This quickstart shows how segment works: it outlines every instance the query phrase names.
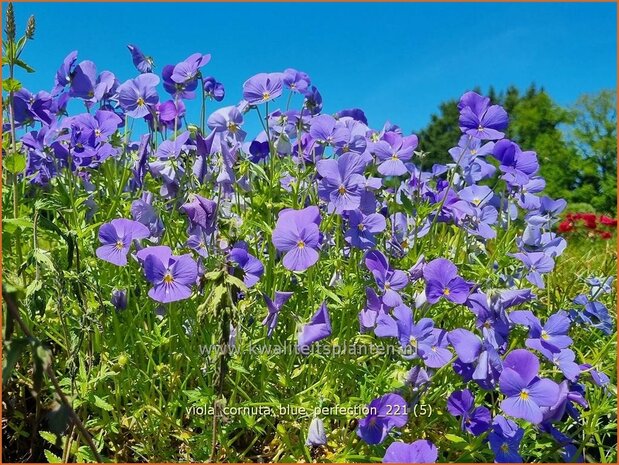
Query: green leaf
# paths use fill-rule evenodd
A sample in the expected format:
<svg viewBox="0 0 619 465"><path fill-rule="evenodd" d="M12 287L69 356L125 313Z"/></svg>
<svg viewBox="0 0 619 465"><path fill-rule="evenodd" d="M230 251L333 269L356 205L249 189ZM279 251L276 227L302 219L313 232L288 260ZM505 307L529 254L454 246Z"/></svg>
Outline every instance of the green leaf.
<svg viewBox="0 0 619 465"><path fill-rule="evenodd" d="M5 231L9 232L13 232L18 229L22 229L23 230L28 228L33 230L33 222L29 218L25 217L18 218L2 218L3 227L5 227Z"/></svg>
<svg viewBox="0 0 619 465"><path fill-rule="evenodd" d="M95 406L107 411L111 411L115 408L113 406L101 398L95 395L94 396L95 402Z"/></svg>
<svg viewBox="0 0 619 465"><path fill-rule="evenodd" d="M456 443L463 443L467 442L465 439L456 435L450 434L444 434L445 438L451 442Z"/></svg>
<svg viewBox="0 0 619 465"><path fill-rule="evenodd" d="M4 346L4 354L2 362L2 374L3 386L7 383L10 378L15 367L21 355L27 348L29 344L28 340L24 338L16 339L5 341Z"/></svg>
<svg viewBox="0 0 619 465"><path fill-rule="evenodd" d="M53 445L56 445L57 441L57 437L55 434L45 431L39 431L40 436L49 443Z"/></svg>
<svg viewBox="0 0 619 465"><path fill-rule="evenodd" d="M34 259L39 263L44 265L51 270L56 270L53 262L49 256L49 252L39 248L36 249L34 249L33 254Z"/></svg>
<svg viewBox="0 0 619 465"><path fill-rule="evenodd" d="M26 165L26 158L23 154L19 153L17 154L12 154L4 157L4 166L6 170L14 174L20 173L25 169Z"/></svg>
<svg viewBox="0 0 619 465"><path fill-rule="evenodd" d="M23 69L27 72L30 73L34 73L35 71L32 67L24 62L20 59L16 59L15 62L15 64Z"/></svg>
<svg viewBox="0 0 619 465"><path fill-rule="evenodd" d="M9 92L16 92L20 90L22 86L22 84L17 80L13 78L8 78L3 81L3 90Z"/></svg>
<svg viewBox="0 0 619 465"><path fill-rule="evenodd" d="M226 276L225 281L229 284L236 287L240 290L246 292L248 289L244 282L238 278L230 274L229 274L227 275Z"/></svg>
<svg viewBox="0 0 619 465"><path fill-rule="evenodd" d="M46 450L45 449L44 454L46 458L49 463L62 463L62 459L54 454L48 450Z"/></svg>

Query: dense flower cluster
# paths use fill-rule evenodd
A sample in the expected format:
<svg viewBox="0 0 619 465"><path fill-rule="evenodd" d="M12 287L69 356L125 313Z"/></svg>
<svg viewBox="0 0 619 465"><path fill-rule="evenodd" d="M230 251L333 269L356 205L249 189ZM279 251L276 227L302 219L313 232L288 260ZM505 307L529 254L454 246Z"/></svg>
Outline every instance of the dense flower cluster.
<svg viewBox="0 0 619 465"><path fill-rule="evenodd" d="M605 215L597 215L593 213L567 213L563 221L560 222L557 229L560 233L567 234L565 233L583 235L589 238L595 238L610 239L617 227L617 220Z"/></svg>
<svg viewBox="0 0 619 465"><path fill-rule="evenodd" d="M439 370L453 369L461 386L447 398L447 412L458 419L465 435L485 436L497 462L519 462L525 423L552 437L568 459L576 459L577 445L559 430L560 422L586 408L584 381L606 386L609 377L578 361L569 334L573 325L589 325L610 334L613 323L606 308L595 299L612 286L608 279L591 279L591 294L577 296L571 309L559 310L542 322L533 312L536 297L566 246L565 239L553 231L567 203L541 195L545 184L540 175L537 155L504 138L509 119L504 109L474 91L464 94L458 104L462 137L449 152L454 162L421 170L417 137L390 123L372 129L361 109L347 109L334 114L322 113L323 99L307 74L293 69L254 75L243 84L243 102L217 109L199 126L186 124L186 103L199 95L219 103L225 95L223 84L202 74L211 56L197 53L155 75L153 61L132 44L128 47L139 75L122 83L109 71L97 72L94 62L77 60L77 51L69 54L56 74L54 91L32 94L24 89L15 94L15 119L25 133L21 140L27 155L26 179L44 188L65 170L74 173L83 189L91 195L86 203L92 217L98 210L91 177L109 159L125 165L127 176L122 190L131 194L130 218L107 219L98 229L100 266L137 267L142 270L149 297L162 305L202 296L205 277L219 261L246 286L236 299L254 291L266 302L265 330L269 337L276 333L291 293L283 280L264 282L277 268L292 281L322 266L326 256L337 257L340 271L347 266L358 266L358 280L364 280L367 299L358 316L360 331L393 341L410 367L408 383L419 396ZM402 392L384 393L370 402L371 415L359 420L357 435L370 445L388 442L384 462L432 462L438 459L438 448L425 438L410 443L392 440L394 431L408 424L408 407L417 400ZM253 236L240 238L230 232L250 215L252 190L258 184L274 198L288 192L293 204L277 206L272 216L261 218ZM297 345L301 351L333 334L327 295L322 297L312 316L298 328ZM559 232L571 231L579 221L603 238L599 225L616 227L616 220L572 213L559 226ZM448 257L423 249L423 238L448 232L459 240ZM164 207L187 225L185 237L173 236L159 212ZM517 223L522 233L504 245L509 255L495 257L497 237ZM313 419L307 444L315 446L328 441L321 419ZM247 113L259 113L264 130L252 139L243 129ZM137 142L122 139L136 119L149 129ZM444 327L440 312L462 310L461 327ZM301 97L301 109L273 108L278 97ZM89 111L72 117L65 114L69 99L81 99ZM117 288L111 298L117 308L126 308L127 295ZM469 263L488 261L489 273L471 274ZM487 403L487 392L501 400L494 405Z"/></svg>

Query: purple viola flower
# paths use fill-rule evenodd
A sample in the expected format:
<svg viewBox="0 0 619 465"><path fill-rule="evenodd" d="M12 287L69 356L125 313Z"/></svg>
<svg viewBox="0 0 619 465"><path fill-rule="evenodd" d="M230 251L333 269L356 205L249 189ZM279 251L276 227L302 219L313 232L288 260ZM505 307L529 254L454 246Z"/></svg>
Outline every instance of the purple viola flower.
<svg viewBox="0 0 619 465"><path fill-rule="evenodd" d="M451 394L447 401L447 408L450 414L456 417L461 417L461 427L463 431L466 431L475 436L479 436L485 432L490 428L491 420L491 415L489 409L483 406L475 407L474 402L474 398L472 394L468 389L456 391Z"/></svg>
<svg viewBox="0 0 619 465"><path fill-rule="evenodd" d="M127 297L126 290L120 289L113 289L110 301L114 306L116 310L122 310L126 309L127 305Z"/></svg>
<svg viewBox="0 0 619 465"><path fill-rule="evenodd" d="M151 108L159 102L159 98L156 88L160 81L157 75L150 73L145 73L138 76L134 79L129 80L119 86L118 91L119 97L119 104L126 114L135 118L141 118L149 114Z"/></svg>
<svg viewBox="0 0 619 465"><path fill-rule="evenodd" d="M312 86L303 93L305 97L304 103L304 107L312 114L318 114L322 111L323 103L322 97L320 93L316 87L312 85Z"/></svg>
<svg viewBox="0 0 619 465"><path fill-rule="evenodd" d="M575 308L570 310L570 317L575 321L589 325L602 331L608 335L612 334L614 326L613 320L607 308L602 302L591 300L584 294L579 294L573 301L573 303L582 308Z"/></svg>
<svg viewBox="0 0 619 465"><path fill-rule="evenodd" d="M365 215L358 211L352 210L349 214L349 228L345 234L346 241L353 246L363 250L373 248L376 244L376 240L375 235L385 230L386 226L386 221L383 215L379 213L373 213L369 215Z"/></svg>
<svg viewBox="0 0 619 465"><path fill-rule="evenodd" d="M486 389L491 389L498 379L502 369L503 363L496 348L486 340L482 341L478 336L467 330L462 328L458 328L449 332L447 338L455 350L459 360L454 364L454 368L467 381L471 379L475 381L482 387Z"/></svg>
<svg viewBox="0 0 619 465"><path fill-rule="evenodd" d="M201 229L207 234L214 232L216 225L217 202L207 199L196 194L193 194L190 201L184 204L179 208L187 214L190 221L190 229L193 230L197 228Z"/></svg>
<svg viewBox="0 0 619 465"><path fill-rule="evenodd" d="M518 427L516 423L499 415L493 420L493 430L488 436L489 445L495 455L495 462L500 463L522 463L523 460L519 453L520 444L524 434L524 430Z"/></svg>
<svg viewBox="0 0 619 465"><path fill-rule="evenodd" d="M427 440L417 440L410 444L399 442L393 442L387 449L383 458L383 463L436 463L438 456L438 451L435 445L431 442Z"/></svg>
<svg viewBox="0 0 619 465"><path fill-rule="evenodd" d="M121 266L127 265L127 255L133 239L142 239L148 237L150 232L146 226L136 221L120 218L104 224L99 228L99 239L102 244L96 251L96 256L101 259L116 265Z"/></svg>
<svg viewBox="0 0 619 465"><path fill-rule="evenodd" d="M321 145L331 146L335 146L345 142L347 137L347 130L345 126L339 122L331 115L322 114L312 118L310 126L310 136Z"/></svg>
<svg viewBox="0 0 619 465"><path fill-rule="evenodd" d="M164 141L158 146L156 155L160 160L177 159L185 149L190 136L190 131L186 131L176 136L174 140L170 140L168 139Z"/></svg>
<svg viewBox="0 0 619 465"><path fill-rule="evenodd" d="M95 93L95 89L97 78L97 72L95 63L91 61L85 60L80 63L75 69L71 76L70 89L70 96L87 100L93 99Z"/></svg>
<svg viewBox="0 0 619 465"><path fill-rule="evenodd" d="M457 267L449 260L442 258L438 258L426 264L423 270L423 275L426 282L426 288L425 292L429 303L433 304L444 298L452 302L461 304L466 302L471 289L471 285L458 275Z"/></svg>
<svg viewBox="0 0 619 465"><path fill-rule="evenodd" d="M344 211L355 210L359 208L361 201L361 196L365 186L365 179L363 173L368 162L360 156L352 153L346 153L336 160L332 159L323 159L319 161L316 166L317 171L322 177L319 186L319 194L321 198L329 202L328 207L329 212L341 213Z"/></svg>
<svg viewBox="0 0 619 465"><path fill-rule="evenodd" d="M275 228L272 235L272 241L276 248L280 252L285 253L283 261L284 267L292 271L303 271L313 265L318 261L319 255L318 249L320 242L320 232L318 227L320 223L320 214L318 208L314 206L311 206L301 210L285 209L280 212L278 218Z"/></svg>
<svg viewBox="0 0 619 465"><path fill-rule="evenodd" d="M168 303L186 299L190 297L192 293L192 287L196 282L198 269L196 263L189 254L178 256L173 256L170 248L166 246L157 246L143 249L137 253L137 257L143 264L145 275L148 281L152 283L154 287L150 289L148 295L154 300L161 303Z"/></svg>
<svg viewBox="0 0 619 465"><path fill-rule="evenodd" d="M129 44L127 46L132 56L133 63L137 70L141 73L152 73L154 66L154 62L152 58L144 55L140 49L136 45Z"/></svg>
<svg viewBox="0 0 619 465"><path fill-rule="evenodd" d="M241 242L236 244L235 244L228 254L228 260L241 270L243 277L243 282L248 288L251 287L257 283L264 272L264 267L261 261L249 253L247 249L247 244Z"/></svg>
<svg viewBox="0 0 619 465"><path fill-rule="evenodd" d="M255 105L264 103L279 97L282 93L283 86L281 73L259 73L246 81L243 85L243 98L251 105Z"/></svg>
<svg viewBox="0 0 619 465"><path fill-rule="evenodd" d="M532 151L522 151L517 144L509 140L505 139L496 143L493 151L493 155L500 163L499 169L504 173L502 177L507 183L513 186L524 186L529 182L532 176L536 174L539 169L539 165L536 153Z"/></svg>
<svg viewBox="0 0 619 465"><path fill-rule="evenodd" d="M307 446L319 446L327 444L327 438L325 433L323 421L320 418L314 417L311 422L309 427L308 434L305 444Z"/></svg>
<svg viewBox="0 0 619 465"><path fill-rule="evenodd" d="M384 305L381 298L377 295L373 289L368 287L366 290L366 305L360 312L358 317L360 325L360 330L362 333L376 326L377 318L380 314L384 313L388 310ZM397 337L397 329L393 334L376 335L380 337L386 337L388 336Z"/></svg>
<svg viewBox="0 0 619 465"><path fill-rule="evenodd" d="M65 87L71 83L71 77L73 73L75 65L77 61L78 51L71 51L64 59L62 64L58 70L55 76L55 83L52 93L54 97L58 95L63 91Z"/></svg>
<svg viewBox="0 0 619 465"><path fill-rule="evenodd" d="M242 114L236 106L227 106L219 109L211 114L207 120L207 124L209 128L216 132L231 136L241 141L245 139L246 133L241 128L244 121Z"/></svg>
<svg viewBox="0 0 619 465"><path fill-rule="evenodd" d="M294 292L289 292L275 291L275 297L272 301L268 295L262 294L268 309L268 316L263 320L262 324L268 328L267 335L270 338L277 325L281 309L288 301L292 296Z"/></svg>
<svg viewBox="0 0 619 465"><path fill-rule="evenodd" d="M521 252L510 255L522 262L525 268L526 276L527 281L541 289L545 288L544 281L541 273L547 273L553 270L555 264L553 258L543 252Z"/></svg>
<svg viewBox="0 0 619 465"><path fill-rule="evenodd" d="M208 76L203 78L203 88L205 96L213 100L218 102L222 101L225 96L225 89L223 84L219 82L212 76Z"/></svg>
<svg viewBox="0 0 619 465"><path fill-rule="evenodd" d="M554 381L547 379L541 379L537 376L539 371L539 360L535 355L524 349L516 349L507 355L503 363L503 370L499 379L500 391L507 396L501 403L501 409L507 414L514 417L524 419L534 424L541 423L543 416L542 407L551 407L555 403L559 393L559 387Z"/></svg>
<svg viewBox="0 0 619 465"><path fill-rule="evenodd" d="M385 176L399 176L408 172L405 163L411 159L414 151L418 144L418 139L416 135L412 135L404 137L394 132L388 132L384 134L383 139L377 142L374 146L374 151L380 163L378 167L378 172Z"/></svg>
<svg viewBox="0 0 619 465"><path fill-rule="evenodd" d="M171 76L171 80L178 84L185 84L189 82L193 82L198 76L201 67L205 66L211 60L211 55L209 54L204 55L200 53L194 53L188 57L188 58L174 66Z"/></svg>
<svg viewBox="0 0 619 465"><path fill-rule="evenodd" d="M131 214L134 220L139 222L147 227L150 232L150 238L151 240L159 238L163 235L164 227L163 223L154 207L152 206L153 194L149 192L144 192L141 199L133 201L131 207Z"/></svg>
<svg viewBox="0 0 619 465"><path fill-rule="evenodd" d="M402 299L400 295L397 291L402 290L408 283L408 277L404 271L391 269L387 258L381 251L373 250L366 254L365 259L365 265L372 274L377 284L383 293L382 299L385 305L389 307L396 307L402 304Z"/></svg>
<svg viewBox="0 0 619 465"><path fill-rule="evenodd" d="M459 122L461 131L466 134L479 139L493 140L502 139L504 136L503 130L507 127L509 119L505 110L500 105L490 105L490 99L482 96L474 92L467 92L462 96L458 105L460 112Z"/></svg>
<svg viewBox="0 0 619 465"><path fill-rule="evenodd" d="M408 406L405 400L399 394L391 393L378 398L371 401L368 407L370 413L358 422L357 435L367 443L371 445L382 443L390 431L395 427L403 427L408 421Z"/></svg>
<svg viewBox="0 0 619 465"><path fill-rule="evenodd" d="M397 335L405 357L411 359L420 357L428 368L439 368L446 365L452 359L452 353L447 349L448 343L447 332L434 327L434 321L429 318L422 318L415 324L411 309L405 305L399 305L393 311L394 318L386 312L378 316L375 332L378 337Z"/></svg>
<svg viewBox="0 0 619 465"><path fill-rule="evenodd" d="M566 311L559 311L549 317L546 323L542 326L540 320L529 311L523 310L518 310L510 313L509 318L515 323L525 325L529 327L529 337L525 342L527 347L541 351L559 352L567 347L572 343L572 339L568 335L571 321Z"/></svg>
<svg viewBox="0 0 619 465"><path fill-rule="evenodd" d="M313 343L321 340L331 335L332 331L330 319L327 307L324 301L311 319L309 323L305 324L299 331L298 336L297 348L301 353L306 354L309 348Z"/></svg>
<svg viewBox="0 0 619 465"><path fill-rule="evenodd" d="M307 89L311 83L310 78L306 73L297 70L292 68L287 68L283 73L282 77L282 81L284 86L289 89L293 92L300 93L304 93Z"/></svg>

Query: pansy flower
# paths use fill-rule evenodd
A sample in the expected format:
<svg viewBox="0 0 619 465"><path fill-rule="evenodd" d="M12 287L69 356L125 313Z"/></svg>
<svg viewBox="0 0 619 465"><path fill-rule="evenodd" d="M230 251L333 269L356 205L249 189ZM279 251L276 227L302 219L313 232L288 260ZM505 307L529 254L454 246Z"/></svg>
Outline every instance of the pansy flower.
<svg viewBox="0 0 619 465"><path fill-rule="evenodd" d="M368 406L369 414L358 422L357 435L367 443L371 445L382 443L390 431L395 427L402 427L408 422L408 407L406 401L399 394L391 393L378 398L371 401Z"/></svg>
<svg viewBox="0 0 619 465"><path fill-rule="evenodd" d="M127 47L132 55L132 59L133 63L137 70L141 73L150 73L153 71L154 63L153 59L149 56L145 56L142 52L137 46L130 44Z"/></svg>
<svg viewBox="0 0 619 465"><path fill-rule="evenodd" d="M482 96L474 92L467 92L461 98L458 105L460 112L459 122L461 131L466 134L479 139L494 140L504 138L503 130L507 127L508 121L508 116L505 110L499 105L490 105L490 99Z"/></svg>
<svg viewBox="0 0 619 465"><path fill-rule="evenodd" d="M127 81L118 87L119 103L127 115L137 118L141 118L149 114L151 108L159 102L159 98L156 88L160 81L157 75L150 73L144 73L133 79Z"/></svg>
<svg viewBox="0 0 619 465"><path fill-rule="evenodd" d="M262 294L268 309L268 314L261 324L268 328L267 335L270 338L277 325L281 309L288 301L292 296L294 292L275 291L275 296L273 300L265 294Z"/></svg>
<svg viewBox="0 0 619 465"><path fill-rule="evenodd" d="M149 229L139 222L122 218L120 219L115 219L108 223L103 224L99 230L99 240L103 245L96 249L96 254L98 258L119 266L125 266L127 263L127 256L130 247L133 240L147 238L150 234Z"/></svg>
<svg viewBox="0 0 619 465"><path fill-rule="evenodd" d="M472 394L468 389L453 392L449 397L447 401L447 409L452 416L461 417L461 429L468 432L475 436L479 436L485 432L490 428L491 418L490 411L485 406L475 407L474 402L474 398Z"/></svg>
<svg viewBox="0 0 619 465"><path fill-rule="evenodd" d="M539 424L543 418L542 407L551 407L555 403L559 393L559 386L552 380L538 377L539 367L539 360L535 355L524 349L516 349L507 355L503 363L503 370L499 379L499 384L501 391L506 397L501 403L501 409L507 414L514 417L524 419L534 424Z"/></svg>
<svg viewBox="0 0 619 465"><path fill-rule="evenodd" d="M192 287L196 282L198 269L196 263L189 254L178 256L173 256L170 248L166 246L157 246L143 249L137 253L138 259L142 261L146 278L154 286L149 291L148 295L154 300L161 303L168 303L186 299L190 297L192 293Z"/></svg>
<svg viewBox="0 0 619 465"><path fill-rule="evenodd" d="M257 283L264 272L264 267L261 261L249 253L247 248L247 244L240 242L233 246L228 255L228 260L237 268L241 270L244 284L249 288Z"/></svg>
<svg viewBox="0 0 619 465"><path fill-rule="evenodd" d="M408 283L408 277L404 271L398 270L393 270L389 265L388 259L384 254L377 250L372 250L365 255L365 264L367 268L373 275L376 283L380 288L383 293L382 299L385 305L389 307L395 307L402 304L402 299L398 291L402 290Z"/></svg>
<svg viewBox="0 0 619 465"><path fill-rule="evenodd" d="M387 449L383 458L383 463L436 463L438 456L438 450L432 442L420 439L409 444L401 442L393 442Z"/></svg>
<svg viewBox="0 0 619 465"><path fill-rule="evenodd" d="M297 348L302 353L306 353L310 345L331 335L332 329L328 310L325 302L323 302L311 319L310 322L302 326L298 334Z"/></svg>
<svg viewBox="0 0 619 465"><path fill-rule="evenodd" d="M438 258L426 264L423 270L423 275L426 282L426 291L427 301L432 304L437 303L442 297L452 302L461 304L467 301L472 285L458 275L457 267L448 259Z"/></svg>
<svg viewBox="0 0 619 465"><path fill-rule="evenodd" d="M246 81L243 85L243 98L251 105L255 105L265 103L278 97L282 94L282 90L283 86L281 73L259 73Z"/></svg>
<svg viewBox="0 0 619 465"><path fill-rule="evenodd" d="M280 212L276 225L272 235L272 241L278 251L284 253L283 263L284 267L292 271L303 271L313 265L318 261L319 255L318 248L320 244L320 232L318 226L320 223L320 214L318 208L314 206L311 206L301 210L285 209Z"/></svg>

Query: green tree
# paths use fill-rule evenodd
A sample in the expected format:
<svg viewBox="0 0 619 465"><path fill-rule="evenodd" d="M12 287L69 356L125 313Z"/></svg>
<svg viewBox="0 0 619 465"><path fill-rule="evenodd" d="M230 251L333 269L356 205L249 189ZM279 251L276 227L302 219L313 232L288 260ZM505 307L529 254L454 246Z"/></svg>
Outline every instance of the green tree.
<svg viewBox="0 0 619 465"><path fill-rule="evenodd" d="M583 162L587 179L582 180L590 184L591 196L588 201L600 212L616 213L617 192L617 139L616 90L603 90L595 94L586 94L580 97L573 107L574 121L568 133L571 146L576 150Z"/></svg>

